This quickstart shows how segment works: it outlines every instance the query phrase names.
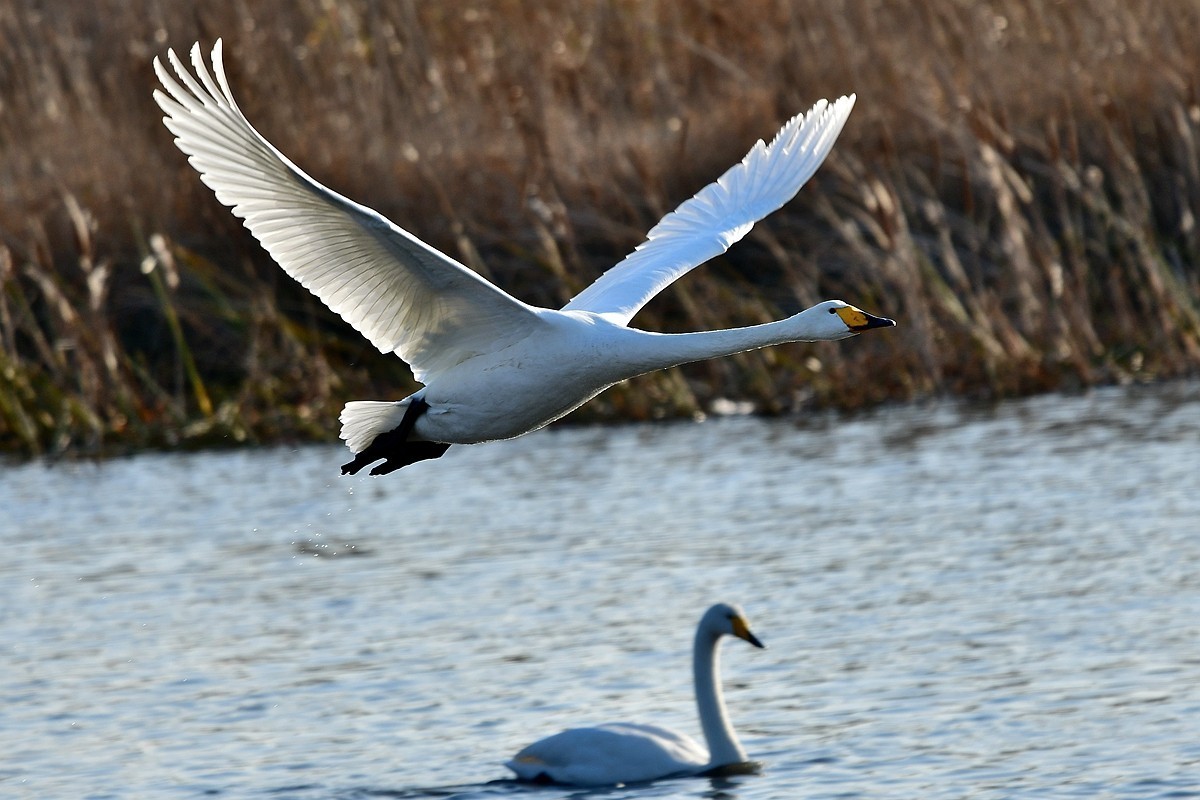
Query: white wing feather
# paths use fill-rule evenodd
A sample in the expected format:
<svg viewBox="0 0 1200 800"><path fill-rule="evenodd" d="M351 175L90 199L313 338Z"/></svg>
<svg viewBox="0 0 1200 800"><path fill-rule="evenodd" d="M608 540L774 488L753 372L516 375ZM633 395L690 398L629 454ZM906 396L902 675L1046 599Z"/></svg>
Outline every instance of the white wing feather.
<svg viewBox="0 0 1200 800"><path fill-rule="evenodd" d="M490 352L527 336L539 323L538 313L446 255L429 246L375 212L324 187L294 165L253 128L235 103L223 69L220 39L211 51L216 83L204 64L198 44L190 51L194 77L171 50L167 57L183 85L172 77L156 58L153 66L166 92L153 93L179 146L221 202L229 206L283 269L385 353L394 352L409 364L418 380L422 381L478 353Z"/></svg>
<svg viewBox="0 0 1200 800"><path fill-rule="evenodd" d="M557 782L583 786L596 786L647 781L669 776L694 773L703 769L708 759L708 752L691 737L660 726L629 723L611 723L594 727L569 729L529 745L506 764L522 779L534 780L544 775Z"/></svg>
<svg viewBox="0 0 1200 800"><path fill-rule="evenodd" d="M563 310L587 310L626 324L654 295L695 267L720 254L746 235L755 223L793 198L826 158L854 105L854 94L829 104L822 99L806 114L797 115L783 127L768 146L760 139L743 159L715 181L667 215L647 235L647 239L637 249L571 300Z"/></svg>

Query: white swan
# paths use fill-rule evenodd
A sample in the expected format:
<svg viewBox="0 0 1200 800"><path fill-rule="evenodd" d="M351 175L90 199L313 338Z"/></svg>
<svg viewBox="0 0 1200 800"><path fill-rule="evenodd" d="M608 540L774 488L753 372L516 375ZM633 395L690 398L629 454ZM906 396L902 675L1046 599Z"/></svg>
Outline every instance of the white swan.
<svg viewBox="0 0 1200 800"><path fill-rule="evenodd" d="M643 782L672 776L695 775L747 763L747 757L728 719L720 684L718 648L722 635L736 636L759 648L765 647L750 630L745 615L738 606L717 603L701 617L694 641L693 670L696 700L707 749L687 735L658 726L627 723L612 723L594 727L569 729L531 744L516 754L507 764L522 780L545 781L582 786L599 786Z"/></svg>
<svg viewBox="0 0 1200 800"><path fill-rule="evenodd" d="M221 40L212 49L211 75L196 44L191 51L192 74L172 50L167 54L178 81L154 58L154 69L166 92L153 92L176 143L222 203L228 205L279 264L384 353L393 352L408 363L423 388L399 402L349 402L341 415L342 437L356 456L342 471L350 473L385 458L370 474L383 474L422 459L439 457L451 443L473 443L517 437L558 419L617 382L654 370L785 342L841 339L869 329L895 324L838 301L827 301L784 320L745 328L681 334L658 334L627 327L631 318L653 296L695 266L727 250L760 219L791 199L826 157L852 108L853 95L829 104L823 101L787 123L768 146L760 140L741 162L655 225L643 244L558 311L524 304L380 215L316 183L254 130L236 104L222 66Z"/></svg>

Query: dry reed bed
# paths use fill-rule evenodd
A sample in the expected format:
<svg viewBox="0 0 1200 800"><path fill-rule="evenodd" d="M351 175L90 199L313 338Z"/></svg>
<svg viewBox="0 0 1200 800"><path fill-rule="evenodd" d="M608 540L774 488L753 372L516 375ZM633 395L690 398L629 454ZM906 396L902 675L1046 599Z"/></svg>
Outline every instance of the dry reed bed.
<svg viewBox="0 0 1200 800"><path fill-rule="evenodd" d="M839 345L788 346L671 371L612 390L582 413L589 418L643 418L705 411L718 396L748 399L769 413L823 405L843 408L945 393L988 397L1195 373L1200 362L1200 280L1196 211L1200 197L1200 55L1186 34L1200 29L1196 3L1116 0L888 3L875 1L704 3L640 2L256 2L104 1L49 13L21 0L0 8L0 445L20 453L332 436L340 403L351 397L401 397L411 382L402 364L383 357L281 275L173 149L150 95L152 55L224 36L229 72L244 109L260 130L318 179L374 207L531 302L558 305L635 245L651 223L739 158L751 142L818 98L856 91L860 102L833 155L806 191L725 257L683 281L638 316L638 325L661 331L764 322L831 295L898 318L900 328Z"/></svg>

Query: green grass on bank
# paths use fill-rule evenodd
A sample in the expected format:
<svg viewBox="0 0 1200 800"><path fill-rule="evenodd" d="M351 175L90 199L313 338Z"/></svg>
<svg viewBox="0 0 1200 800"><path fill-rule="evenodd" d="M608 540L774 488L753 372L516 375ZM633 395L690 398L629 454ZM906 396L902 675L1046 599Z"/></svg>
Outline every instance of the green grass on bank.
<svg viewBox="0 0 1200 800"><path fill-rule="evenodd" d="M402 2L104 0L52 9L32 0L15 0L0 11L0 449L24 454L335 437L337 412L348 398L400 398L414 387L404 365L382 355L285 277L203 185L172 144L151 99L153 55L224 37L228 72L240 103L258 129L318 180L380 211L531 303L559 305L634 246L659 217L711 180L787 118L822 98L856 91L860 100L831 158L801 195L724 257L680 282L641 313L634 324L653 330L701 329L770 321L824 297L838 297L900 321L897 329L838 344L784 346L642 378L604 394L575 419L638 419L696 413L721 396L749 400L766 413L821 406L847 408L940 394L992 397L1196 373L1200 360L1200 95L1199 5L1181 0L842 2Z"/></svg>

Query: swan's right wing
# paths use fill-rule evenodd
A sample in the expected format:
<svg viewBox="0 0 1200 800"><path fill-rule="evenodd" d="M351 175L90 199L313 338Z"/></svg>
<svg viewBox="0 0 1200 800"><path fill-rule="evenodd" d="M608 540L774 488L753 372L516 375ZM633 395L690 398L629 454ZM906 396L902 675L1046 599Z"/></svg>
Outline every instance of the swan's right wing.
<svg viewBox="0 0 1200 800"><path fill-rule="evenodd" d="M696 266L720 254L746 235L756 222L790 201L826 158L854 105L854 94L831 103L821 100L806 114L797 115L782 128L768 146L760 140L739 163L665 217L647 233L647 239L636 250L572 299L563 309L587 310L626 324L655 294Z"/></svg>
<svg viewBox="0 0 1200 800"><path fill-rule="evenodd" d="M540 323L536 310L512 297L461 264L424 243L374 211L333 192L306 175L255 130L236 105L224 73L219 39L211 52L215 81L203 62L198 44L190 51L194 77L171 50L167 56L180 81L176 81L155 57L154 69L166 92L155 90L154 97L166 115L164 121L195 168L220 201L231 208L283 269L365 336L380 352L394 352L408 363L419 381L477 354L489 352L523 338Z"/></svg>

